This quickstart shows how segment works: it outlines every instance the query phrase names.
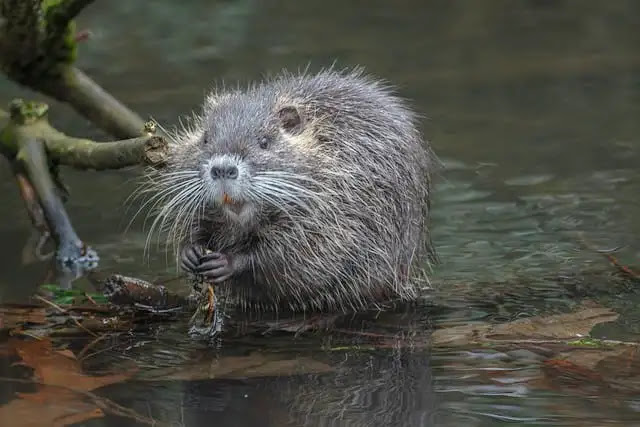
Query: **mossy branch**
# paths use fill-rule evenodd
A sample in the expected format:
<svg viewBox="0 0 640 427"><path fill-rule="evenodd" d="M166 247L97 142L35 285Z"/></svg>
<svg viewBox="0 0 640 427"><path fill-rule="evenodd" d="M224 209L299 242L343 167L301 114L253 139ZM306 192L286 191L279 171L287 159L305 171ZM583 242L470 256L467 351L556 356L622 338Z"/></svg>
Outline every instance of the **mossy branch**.
<svg viewBox="0 0 640 427"><path fill-rule="evenodd" d="M47 120L48 107L44 104L16 101L11 104L9 113L0 110L0 152L10 160L23 198L35 228L40 232L43 241L52 236L56 242L58 266L62 273L82 274L97 262L97 254L83 243L76 234L66 213L58 190L63 188L57 173L57 165L66 165L80 169L114 169L143 164L157 166L164 164L168 150L166 140L154 133L140 117L110 95L74 65L78 40L73 19L93 0L0 0L0 70L17 83L69 104L81 115L109 133L124 140L105 143L67 136L52 127Z"/></svg>
<svg viewBox="0 0 640 427"><path fill-rule="evenodd" d="M16 157L24 140L35 139L42 141L45 147L49 160L55 164L65 165L78 169L92 169L96 170L115 169L139 165L161 166L166 160L168 150L167 141L160 136L149 134L135 138L111 142L97 142L87 139L68 136L52 127L47 120L47 104L33 103L27 103L17 100L12 103L10 115L0 109L0 124L4 121L5 125L0 131L0 149L4 155L10 159ZM145 128L141 128L138 133L142 134Z"/></svg>
<svg viewBox="0 0 640 427"><path fill-rule="evenodd" d="M90 0L0 0L0 67L7 76L18 83L69 104L77 112L104 130L117 138L132 138L140 136L145 122L139 116L103 90L100 86L73 65L77 55L77 43L73 19L87 6L93 2Z"/></svg>

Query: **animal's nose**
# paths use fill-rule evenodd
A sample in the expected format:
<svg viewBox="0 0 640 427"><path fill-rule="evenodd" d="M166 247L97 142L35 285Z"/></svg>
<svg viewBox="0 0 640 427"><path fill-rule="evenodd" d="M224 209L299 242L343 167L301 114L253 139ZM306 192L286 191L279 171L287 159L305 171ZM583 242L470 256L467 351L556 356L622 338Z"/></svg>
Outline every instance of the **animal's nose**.
<svg viewBox="0 0 640 427"><path fill-rule="evenodd" d="M226 166L213 166L211 169L211 175L213 179L236 179L238 176L238 171L237 167L232 165Z"/></svg>

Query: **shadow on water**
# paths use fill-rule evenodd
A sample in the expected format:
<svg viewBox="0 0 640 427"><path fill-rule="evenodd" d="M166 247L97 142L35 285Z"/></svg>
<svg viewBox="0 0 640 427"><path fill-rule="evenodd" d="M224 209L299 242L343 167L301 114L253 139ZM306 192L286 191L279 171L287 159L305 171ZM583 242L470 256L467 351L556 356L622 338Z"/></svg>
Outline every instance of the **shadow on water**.
<svg viewBox="0 0 640 427"><path fill-rule="evenodd" d="M433 237L443 263L433 271L433 290L413 311L347 320L334 333L228 337L219 349L204 348L186 339L183 321L107 338L83 353L82 371L90 376L137 367L137 373L94 392L146 417L186 425L361 425L365 426L446 425L630 425L640 423L639 368L635 348L605 355L585 350L577 360L566 348L535 343L494 346L473 343L463 346L431 345L431 331L483 323L496 324L572 311L587 298L621 315L594 328L594 337L639 342L640 300L636 288L610 274L605 258L584 246L584 238L600 249L624 246L616 256L629 265L639 260L640 121L640 33L636 30L640 4L634 1L473 1L325 2L190 1L179 4L166 0L148 3L120 1L98 2L81 16L78 26L92 30L93 39L81 48L79 63L91 76L135 110L171 125L198 105L213 82L245 82L286 67L359 64L394 83L424 117L424 129L444 163L434 196ZM63 171L73 195L67 207L79 234L100 252L103 269L149 278L176 273L161 251L151 251L148 263L141 263L145 235L140 221L124 234L129 217L122 203L134 188L136 171L97 173ZM20 248L29 235L29 224L7 168L2 168L0 216L0 300L20 300L31 294L42 279L41 266L22 266ZM107 139L63 105L52 103L52 123L69 133ZM32 420L35 405L0 412L3 425L22 425L19 420ZM2 377L25 374L2 344L0 351ZM134 425L130 417L109 414L77 425ZM1 382L0 402L8 403L17 391L34 391L31 385ZM14 96L41 98L0 80L0 101L7 102ZM62 340L77 354L93 339ZM51 407L41 405L43 418Z"/></svg>

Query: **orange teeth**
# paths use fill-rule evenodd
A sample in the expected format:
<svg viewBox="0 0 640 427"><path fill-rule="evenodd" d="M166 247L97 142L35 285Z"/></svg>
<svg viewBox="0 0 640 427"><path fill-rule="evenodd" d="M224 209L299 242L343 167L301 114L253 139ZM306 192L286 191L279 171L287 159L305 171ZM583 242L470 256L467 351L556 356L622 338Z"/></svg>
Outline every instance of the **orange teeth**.
<svg viewBox="0 0 640 427"><path fill-rule="evenodd" d="M232 198L226 193L224 193L223 198L223 202L227 204L232 204L233 202Z"/></svg>

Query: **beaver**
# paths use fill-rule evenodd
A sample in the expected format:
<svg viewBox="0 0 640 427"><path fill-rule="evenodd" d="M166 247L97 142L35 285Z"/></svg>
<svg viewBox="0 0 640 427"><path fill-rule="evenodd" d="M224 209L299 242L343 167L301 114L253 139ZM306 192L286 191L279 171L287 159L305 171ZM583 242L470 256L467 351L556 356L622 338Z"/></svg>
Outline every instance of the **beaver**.
<svg viewBox="0 0 640 427"><path fill-rule="evenodd" d="M195 114L190 125L177 130L171 139L169 161L151 180L158 211L153 226L165 230L182 270L214 283L228 283L232 300L245 310L340 311L367 309L390 300L414 300L422 284L428 281L426 270L437 259L429 231L432 173L437 158L417 127L417 115L388 83L365 73L361 67L347 70L324 69L316 73L283 71L245 88L216 88L207 95L201 113Z"/></svg>

